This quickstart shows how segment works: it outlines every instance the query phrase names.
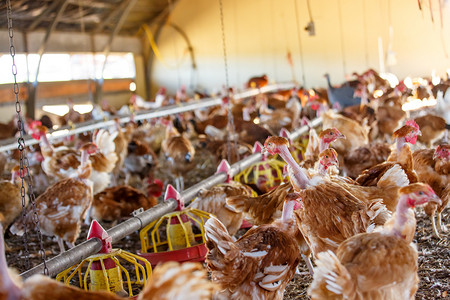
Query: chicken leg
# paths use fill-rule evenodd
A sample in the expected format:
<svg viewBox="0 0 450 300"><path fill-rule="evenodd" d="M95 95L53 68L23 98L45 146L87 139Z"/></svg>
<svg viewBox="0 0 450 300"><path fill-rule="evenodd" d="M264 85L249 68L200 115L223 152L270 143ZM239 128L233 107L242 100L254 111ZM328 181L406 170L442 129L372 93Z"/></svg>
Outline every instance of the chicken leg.
<svg viewBox="0 0 450 300"><path fill-rule="evenodd" d="M58 237L57 239L59 247L60 247L60 253L64 253L65 251L64 242L62 238Z"/></svg>
<svg viewBox="0 0 450 300"><path fill-rule="evenodd" d="M440 212L438 212L437 215L437 226L439 231L443 232L447 232L448 230L446 225L442 223L442 216Z"/></svg>
<svg viewBox="0 0 450 300"><path fill-rule="evenodd" d="M311 276L314 276L314 273L312 263L310 257L311 256L306 256L305 254L301 254L302 257L305 262Z"/></svg>
<svg viewBox="0 0 450 300"><path fill-rule="evenodd" d="M436 221L434 215L431 215L430 217L432 224L433 232L433 236L439 239L441 239L440 234L439 236L439 231L437 230Z"/></svg>

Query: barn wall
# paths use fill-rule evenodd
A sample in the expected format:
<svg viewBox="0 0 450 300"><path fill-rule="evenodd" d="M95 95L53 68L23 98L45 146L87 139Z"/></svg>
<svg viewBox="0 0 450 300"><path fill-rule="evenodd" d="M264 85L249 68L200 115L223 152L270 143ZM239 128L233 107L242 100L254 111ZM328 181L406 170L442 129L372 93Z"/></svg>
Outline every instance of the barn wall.
<svg viewBox="0 0 450 300"><path fill-rule="evenodd" d="M316 27L316 36L309 36L303 29L309 20L307 9L306 0L247 0L223 0L228 58L230 84L241 87L248 78L255 75L268 74L270 80L280 82L295 79L302 82L298 33L295 10L295 1L298 7L300 34L302 44L306 86L325 86L323 74L329 71L333 84L344 81L344 74L350 74L354 71L360 72L370 67L379 70L378 37L382 37L385 53L389 42L389 21L392 25L393 35L390 45L396 54L396 64L385 68L401 78L408 76L429 76L433 68L442 75L450 65L450 59L445 55L443 45L450 51L450 2L446 1L443 13L444 19L443 30L440 26L439 1L431 0L433 7L434 25L431 20L428 1L421 1L424 6L422 13L418 8L417 1L407 0L310 0L312 13ZM225 81L219 6L219 0L196 0L194 6L191 0L180 0L170 20L185 30L193 45L198 65L197 73L191 71L189 57L186 53L186 44L172 28L164 26L158 44L161 52L170 67L166 67L159 60L155 63L152 72L153 86L165 85L172 91L181 83L188 85L194 84L211 89L220 87ZM293 74L286 58L287 51L291 51L295 70ZM341 11L342 27L342 40L339 19L339 11ZM173 67L182 56L179 68Z"/></svg>

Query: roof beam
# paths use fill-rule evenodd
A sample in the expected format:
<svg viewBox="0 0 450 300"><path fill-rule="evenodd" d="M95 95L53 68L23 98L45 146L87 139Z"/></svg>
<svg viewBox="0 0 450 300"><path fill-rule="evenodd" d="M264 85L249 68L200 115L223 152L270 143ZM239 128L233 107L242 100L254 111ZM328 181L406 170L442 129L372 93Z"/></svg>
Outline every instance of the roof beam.
<svg viewBox="0 0 450 300"><path fill-rule="evenodd" d="M124 1L117 7L111 11L108 15L97 27L94 32L97 33L103 30L103 29L106 25L112 21L112 19L122 11L122 15L128 8L128 3L131 1ZM116 25L117 27L117 22Z"/></svg>
<svg viewBox="0 0 450 300"><path fill-rule="evenodd" d="M65 0L61 0L57 1L54 1L38 16L36 18L28 28L27 30L30 31L34 30L52 11L61 5L64 1Z"/></svg>

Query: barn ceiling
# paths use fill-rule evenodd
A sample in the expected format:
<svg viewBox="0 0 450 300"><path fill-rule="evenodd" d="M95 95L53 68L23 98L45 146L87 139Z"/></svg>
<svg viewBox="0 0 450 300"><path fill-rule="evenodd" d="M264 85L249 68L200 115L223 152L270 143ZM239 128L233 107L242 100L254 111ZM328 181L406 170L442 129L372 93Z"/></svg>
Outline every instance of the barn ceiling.
<svg viewBox="0 0 450 300"><path fill-rule="evenodd" d="M54 31L63 32L77 32L110 34L116 29L118 35L135 35L143 23L150 24L166 16L169 12L169 1L175 5L176 0L10 0L13 14L13 25L16 30L27 32L42 30L48 30L54 23ZM0 9L1 14L0 19L1 28L7 29L6 5L3 0ZM116 28L119 22L121 23L120 28Z"/></svg>

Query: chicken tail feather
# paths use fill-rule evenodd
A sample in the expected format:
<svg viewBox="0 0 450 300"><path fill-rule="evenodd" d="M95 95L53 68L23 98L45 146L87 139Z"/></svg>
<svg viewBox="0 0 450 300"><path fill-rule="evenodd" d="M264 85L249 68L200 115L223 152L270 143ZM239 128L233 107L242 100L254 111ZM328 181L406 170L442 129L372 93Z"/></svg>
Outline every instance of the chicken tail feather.
<svg viewBox="0 0 450 300"><path fill-rule="evenodd" d="M196 299L203 300L211 299L217 289L217 285L207 279L206 271L200 263L195 263L187 262L182 264L175 262L168 262L161 265L157 266L152 275L151 280L144 290L139 296L138 300L151 299Z"/></svg>
<svg viewBox="0 0 450 300"><path fill-rule="evenodd" d="M355 285L347 269L340 262L336 256L332 251L328 250L327 252L318 253L317 266L314 270L314 279L307 293L314 299L332 299L341 294L344 299L351 298L351 296L355 291Z"/></svg>
<svg viewBox="0 0 450 300"><path fill-rule="evenodd" d="M395 165L385 172L385 173L380 179L378 182L377 186L380 188L386 188L390 186L404 187L405 186L409 185L409 181L407 176L406 174L399 164L395 164Z"/></svg>

